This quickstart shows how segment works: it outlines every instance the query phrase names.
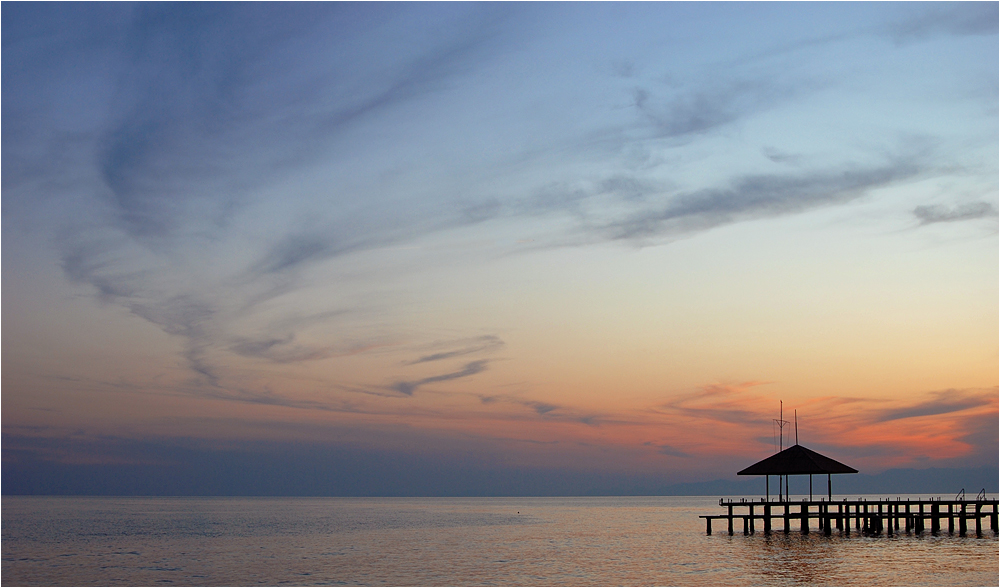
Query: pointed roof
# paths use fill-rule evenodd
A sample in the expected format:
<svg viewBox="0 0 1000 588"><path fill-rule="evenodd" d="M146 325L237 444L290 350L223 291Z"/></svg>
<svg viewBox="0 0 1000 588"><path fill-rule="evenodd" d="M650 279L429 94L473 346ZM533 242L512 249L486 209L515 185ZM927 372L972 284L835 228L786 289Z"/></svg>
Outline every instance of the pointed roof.
<svg viewBox="0 0 1000 588"><path fill-rule="evenodd" d="M790 475L813 474L858 473L858 470L797 444L737 472L740 475Z"/></svg>

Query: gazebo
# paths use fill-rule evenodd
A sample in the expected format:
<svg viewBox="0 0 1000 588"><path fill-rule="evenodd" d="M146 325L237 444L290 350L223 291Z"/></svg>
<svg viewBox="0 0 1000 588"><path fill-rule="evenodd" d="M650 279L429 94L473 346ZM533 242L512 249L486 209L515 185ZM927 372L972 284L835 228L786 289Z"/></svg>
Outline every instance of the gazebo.
<svg viewBox="0 0 1000 588"><path fill-rule="evenodd" d="M781 476L785 476L785 484L784 493L787 500L788 488L787 475L809 475L810 485L810 502L812 498L812 474L827 474L828 480L828 496L832 501L832 491L831 474L858 473L855 469L800 445L796 444L748 467L738 472L738 475L766 475L766 493L769 500L769 476L774 475L779 476L779 500L781 500Z"/></svg>

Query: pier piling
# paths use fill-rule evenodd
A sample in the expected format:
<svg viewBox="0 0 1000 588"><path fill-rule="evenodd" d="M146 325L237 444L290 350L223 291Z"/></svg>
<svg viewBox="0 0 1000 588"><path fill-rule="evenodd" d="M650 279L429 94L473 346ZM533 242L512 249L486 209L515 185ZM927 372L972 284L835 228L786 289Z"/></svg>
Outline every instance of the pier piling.
<svg viewBox="0 0 1000 588"><path fill-rule="evenodd" d="M991 531L997 535L998 500L943 500L939 498L926 500L896 499L863 500L844 500L838 503L835 511L825 498L817 501L761 500L720 501L720 506L726 507L725 514L701 516L706 519L706 535L712 535L712 519L726 519L729 535L734 535L734 519L742 519L744 536L755 535L757 521L760 519L765 535L770 536L774 528L774 517L783 520L783 531L788 535L793 520L798 519L802 535L808 535L811 530L811 520L815 520L816 528L826 536L832 535L835 527L844 536L850 536L852 516L855 529L861 533L872 536L894 536L900 533L900 517L905 534L921 535L930 519L930 533L937 535L942 531L942 518L948 517L948 533L954 533L955 518L958 520L959 535L963 537L969 534L969 520L973 523L977 537L982 537L984 530L984 519L988 518ZM756 506L762 507L759 514Z"/></svg>
<svg viewBox="0 0 1000 588"><path fill-rule="evenodd" d="M930 506L931 514L931 531L932 535L938 535L940 530L939 510L939 506L936 502L932 502Z"/></svg>

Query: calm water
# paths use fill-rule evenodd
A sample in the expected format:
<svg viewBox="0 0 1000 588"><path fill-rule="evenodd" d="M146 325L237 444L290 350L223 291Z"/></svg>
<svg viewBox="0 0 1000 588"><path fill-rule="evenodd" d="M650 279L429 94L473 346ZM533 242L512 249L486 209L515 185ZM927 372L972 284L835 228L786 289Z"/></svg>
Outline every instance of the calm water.
<svg viewBox="0 0 1000 588"><path fill-rule="evenodd" d="M983 538L929 535L873 538L791 534L768 537L718 534L707 536L700 515L721 513L716 497L532 498L113 498L3 497L2 504L2 583L7 586L28 585L473 585L998 585L998 540L990 531Z"/></svg>

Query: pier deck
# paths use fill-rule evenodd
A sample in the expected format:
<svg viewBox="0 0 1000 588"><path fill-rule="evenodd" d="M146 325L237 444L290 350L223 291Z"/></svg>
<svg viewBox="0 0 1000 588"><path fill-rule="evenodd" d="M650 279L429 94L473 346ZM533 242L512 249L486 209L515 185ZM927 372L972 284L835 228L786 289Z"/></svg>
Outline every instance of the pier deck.
<svg viewBox="0 0 1000 588"><path fill-rule="evenodd" d="M729 535L734 535L734 521L741 521L744 535L756 533L756 524L760 523L765 535L777 530L788 534L795 525L803 534L814 530L830 536L834 529L847 537L853 528L858 533L870 535L919 534L928 530L934 535L945 531L965 536L972 530L978 536L982 536L984 518L989 520L990 529L995 535L998 531L998 499L917 499L887 498L873 500L864 499L835 501L821 500L720 500L719 504L727 509L726 514L701 516L706 522L706 534L712 535L712 520L726 520ZM773 528L776 520L779 527Z"/></svg>

